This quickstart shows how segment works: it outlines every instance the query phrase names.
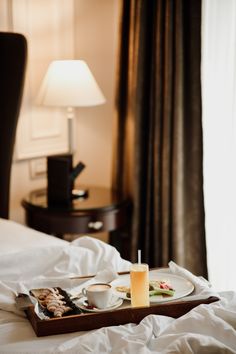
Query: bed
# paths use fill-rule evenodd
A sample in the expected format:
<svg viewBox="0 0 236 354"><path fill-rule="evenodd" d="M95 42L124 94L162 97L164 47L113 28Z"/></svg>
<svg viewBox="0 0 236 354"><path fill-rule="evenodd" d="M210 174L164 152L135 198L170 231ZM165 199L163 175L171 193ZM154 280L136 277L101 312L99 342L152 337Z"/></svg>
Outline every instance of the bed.
<svg viewBox="0 0 236 354"><path fill-rule="evenodd" d="M215 293L207 281L190 273L186 270L171 262L166 272L178 274L190 280L195 285L195 294L189 295L194 298L205 297L213 294L218 296L220 300L209 305L200 305L177 319L169 317L150 314L143 319L139 324L129 323L118 326L103 327L95 330L78 332L41 337L37 337L29 321L23 311L16 310L15 303L15 297L19 284L34 284L38 282L63 281L69 277L84 276L84 275L102 273L108 269L117 272L123 272L129 270L130 262L121 258L115 248L94 238L83 236L71 243L36 231L12 221L0 219L0 353L25 353L33 354L60 353L236 353L236 292L229 292Z"/></svg>

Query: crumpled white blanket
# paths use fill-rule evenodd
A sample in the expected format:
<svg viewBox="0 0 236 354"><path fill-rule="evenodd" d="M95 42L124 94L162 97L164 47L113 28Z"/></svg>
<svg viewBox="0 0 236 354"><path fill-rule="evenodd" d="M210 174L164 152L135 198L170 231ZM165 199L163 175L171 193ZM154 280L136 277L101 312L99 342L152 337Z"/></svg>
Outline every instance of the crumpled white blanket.
<svg viewBox="0 0 236 354"><path fill-rule="evenodd" d="M120 268L120 271L129 269L129 262L121 259L120 255L116 249L112 247L106 247L106 244L94 238L85 236L65 245L54 245L39 247L36 249L29 249L13 253L2 254L0 261L0 280L14 280L21 281L32 280L32 278L48 278L89 275L95 274L100 270L108 268Z"/></svg>
<svg viewBox="0 0 236 354"><path fill-rule="evenodd" d="M59 286L65 289L72 289L71 293L76 294L81 288L94 280L89 280L69 279L69 277L76 277L88 275L96 275L96 281L108 282L114 279L118 271L128 271L130 267L130 262L122 259L116 249L94 238L84 236L70 243L64 244L44 246L35 250L29 249L13 253L8 253L1 255L0 262L0 309L13 312L22 315L16 308L15 303L15 296L19 293L28 293L30 289L48 286Z"/></svg>
<svg viewBox="0 0 236 354"><path fill-rule="evenodd" d="M81 332L37 338L28 320L20 314L16 314L13 301L12 288L18 284L29 284L46 281L47 278L63 281L67 275L95 274L99 269L103 275L103 269L107 269L108 264L112 266L114 270L126 270L130 263L122 259L114 248L98 240L85 237L70 245L63 243L47 246L47 251L35 247L33 254L30 248L22 252L10 253L0 257L0 279L1 283L0 296L0 354L36 354L77 353L81 354L90 353L140 354L147 353L181 353L185 354L200 353L236 353L236 292L227 292L218 294L220 301L209 305L200 305L178 319L155 315L150 315L143 319L138 325L130 323L126 325L109 327L87 332ZM206 280L196 277L185 269L178 266L174 262L170 262L168 271L182 276L193 282L195 286L195 293L191 296L207 296L215 293Z"/></svg>

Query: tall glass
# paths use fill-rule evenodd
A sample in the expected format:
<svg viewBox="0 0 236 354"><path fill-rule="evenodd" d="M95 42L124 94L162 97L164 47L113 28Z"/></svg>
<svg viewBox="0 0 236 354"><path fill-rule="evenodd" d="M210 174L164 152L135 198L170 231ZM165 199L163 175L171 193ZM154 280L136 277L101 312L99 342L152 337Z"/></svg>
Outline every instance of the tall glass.
<svg viewBox="0 0 236 354"><path fill-rule="evenodd" d="M148 264L140 263L136 263L131 265L130 274L131 299L131 306L134 307L141 307L150 306L149 295L149 268Z"/></svg>

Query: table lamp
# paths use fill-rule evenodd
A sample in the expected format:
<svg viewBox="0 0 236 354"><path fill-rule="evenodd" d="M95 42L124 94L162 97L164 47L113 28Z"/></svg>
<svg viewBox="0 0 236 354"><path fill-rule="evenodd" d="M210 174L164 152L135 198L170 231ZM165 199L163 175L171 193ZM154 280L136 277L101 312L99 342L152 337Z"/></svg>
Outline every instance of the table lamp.
<svg viewBox="0 0 236 354"><path fill-rule="evenodd" d="M88 66L83 60L56 60L50 64L38 92L35 103L39 105L57 107L65 107L67 111L68 124L68 129L69 151L72 155L75 150L75 141L74 137L75 131L74 127L75 107L87 107L99 105L105 103L105 98L99 87ZM54 176L52 185L53 187L52 194L56 194L56 197L63 199L56 190L61 191L67 187L67 195L69 194L70 184L70 176L64 171L66 175L63 181L59 182L64 185L62 185L56 189L55 184L55 173L48 173L48 183L53 179L49 176ZM77 190L73 189L72 193L75 197L78 196L82 197L86 196L87 192L86 190ZM63 163L63 159L58 159L54 161L50 161L50 166L54 163L58 165L58 163ZM73 171L76 172L81 165L80 162ZM68 168L65 161L65 169ZM67 164L70 162L69 159Z"/></svg>
<svg viewBox="0 0 236 354"><path fill-rule="evenodd" d="M67 116L69 124L68 130L69 136L69 150L72 154L75 148L73 135L73 120L75 116L74 111L74 107L87 107L99 105L105 103L105 98L87 64L82 60L56 60L50 64L41 85L37 96L35 102L37 104L45 106L64 107L67 109Z"/></svg>

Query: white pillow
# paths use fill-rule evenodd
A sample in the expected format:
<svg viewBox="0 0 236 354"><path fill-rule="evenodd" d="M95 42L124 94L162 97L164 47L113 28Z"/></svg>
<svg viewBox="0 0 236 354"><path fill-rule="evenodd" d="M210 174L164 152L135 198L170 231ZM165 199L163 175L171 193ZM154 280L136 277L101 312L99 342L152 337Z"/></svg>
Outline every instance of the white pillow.
<svg viewBox="0 0 236 354"><path fill-rule="evenodd" d="M16 222L0 218L0 254L10 253L27 249L31 248L35 248L47 246L58 245L64 245L68 244L68 242L60 239L32 229Z"/></svg>

